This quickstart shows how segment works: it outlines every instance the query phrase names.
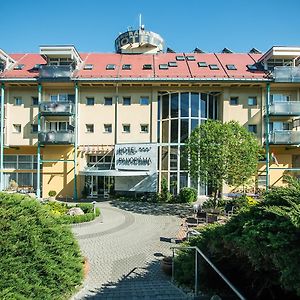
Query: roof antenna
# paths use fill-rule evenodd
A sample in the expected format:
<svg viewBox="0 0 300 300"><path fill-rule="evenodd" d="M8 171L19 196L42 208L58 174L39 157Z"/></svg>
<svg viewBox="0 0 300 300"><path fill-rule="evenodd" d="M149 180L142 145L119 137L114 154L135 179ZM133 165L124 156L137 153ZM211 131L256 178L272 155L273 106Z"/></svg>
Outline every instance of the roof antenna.
<svg viewBox="0 0 300 300"><path fill-rule="evenodd" d="M139 14L139 28L140 30L144 30L145 26L144 28L144 25L142 25L142 14Z"/></svg>

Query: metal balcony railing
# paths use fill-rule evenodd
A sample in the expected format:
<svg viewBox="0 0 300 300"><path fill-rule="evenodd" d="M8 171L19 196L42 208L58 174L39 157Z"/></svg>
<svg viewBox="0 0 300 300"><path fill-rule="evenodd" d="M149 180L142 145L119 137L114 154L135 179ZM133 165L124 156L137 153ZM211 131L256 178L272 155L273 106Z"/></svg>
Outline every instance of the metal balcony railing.
<svg viewBox="0 0 300 300"><path fill-rule="evenodd" d="M69 102L44 102L40 104L40 111L42 115L64 115L68 116L74 114L75 110L74 109L74 104Z"/></svg>
<svg viewBox="0 0 300 300"><path fill-rule="evenodd" d="M40 132L38 135L38 139L41 144L55 144L59 145L60 144L73 144L75 140L75 136L73 131L47 131L49 132L43 131L45 132Z"/></svg>
<svg viewBox="0 0 300 300"><path fill-rule="evenodd" d="M278 66L274 68L273 75L275 82L300 82L300 67L281 66Z"/></svg>
<svg viewBox="0 0 300 300"><path fill-rule="evenodd" d="M57 66L41 65L39 69L39 78L50 79L57 79L70 78L73 70L72 66Z"/></svg>
<svg viewBox="0 0 300 300"><path fill-rule="evenodd" d="M274 130L276 131L271 131L269 134L269 143L272 144L280 144L285 145L283 144L291 145L295 145L300 144L300 131L282 130Z"/></svg>
<svg viewBox="0 0 300 300"><path fill-rule="evenodd" d="M287 101L285 102L274 102L270 105L269 110L270 115L289 116L295 116L300 115L300 101Z"/></svg>

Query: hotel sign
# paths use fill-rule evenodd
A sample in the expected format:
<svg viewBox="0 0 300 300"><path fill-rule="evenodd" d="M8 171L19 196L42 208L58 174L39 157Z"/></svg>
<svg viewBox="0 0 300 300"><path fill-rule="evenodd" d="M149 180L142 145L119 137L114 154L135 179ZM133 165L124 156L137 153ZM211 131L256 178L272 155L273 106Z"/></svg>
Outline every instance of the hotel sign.
<svg viewBox="0 0 300 300"><path fill-rule="evenodd" d="M151 143L143 143L139 144L119 144L115 145L115 169L123 170L152 171L156 171L157 167L157 144Z"/></svg>

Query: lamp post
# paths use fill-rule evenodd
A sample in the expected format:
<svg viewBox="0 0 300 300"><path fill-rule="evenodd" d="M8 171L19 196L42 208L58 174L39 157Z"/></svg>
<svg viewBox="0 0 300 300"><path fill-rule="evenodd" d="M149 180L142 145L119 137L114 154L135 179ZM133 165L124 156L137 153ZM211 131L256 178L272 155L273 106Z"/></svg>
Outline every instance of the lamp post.
<svg viewBox="0 0 300 300"><path fill-rule="evenodd" d="M96 206L95 206L97 202L95 201L92 202L93 206L94 215L96 215Z"/></svg>

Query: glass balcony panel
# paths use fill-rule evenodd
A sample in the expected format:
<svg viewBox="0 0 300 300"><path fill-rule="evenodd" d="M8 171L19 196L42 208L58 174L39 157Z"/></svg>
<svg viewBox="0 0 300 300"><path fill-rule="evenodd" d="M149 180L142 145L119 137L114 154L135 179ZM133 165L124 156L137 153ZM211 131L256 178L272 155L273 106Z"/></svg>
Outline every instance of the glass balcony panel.
<svg viewBox="0 0 300 300"><path fill-rule="evenodd" d="M270 114L273 115L300 115L300 101L290 101L286 102L274 102L274 103L270 105Z"/></svg>
<svg viewBox="0 0 300 300"><path fill-rule="evenodd" d="M276 82L300 82L300 67L281 66L278 66L274 68L273 74L275 81Z"/></svg>
<svg viewBox="0 0 300 300"><path fill-rule="evenodd" d="M75 140L74 132L72 131L51 131L47 132L40 132L38 135L38 139L40 143L45 144L73 144Z"/></svg>
<svg viewBox="0 0 300 300"><path fill-rule="evenodd" d="M74 104L69 102L44 102L40 104L40 112L44 115L70 115L74 114L75 110L74 109Z"/></svg>
<svg viewBox="0 0 300 300"><path fill-rule="evenodd" d="M59 78L70 78L73 70L71 66L59 66L45 65L41 65L39 71L39 77L42 78L54 79Z"/></svg>
<svg viewBox="0 0 300 300"><path fill-rule="evenodd" d="M271 131L269 135L269 143L272 144L291 144L295 145L296 144L300 144L300 131L282 130L280 131Z"/></svg>

